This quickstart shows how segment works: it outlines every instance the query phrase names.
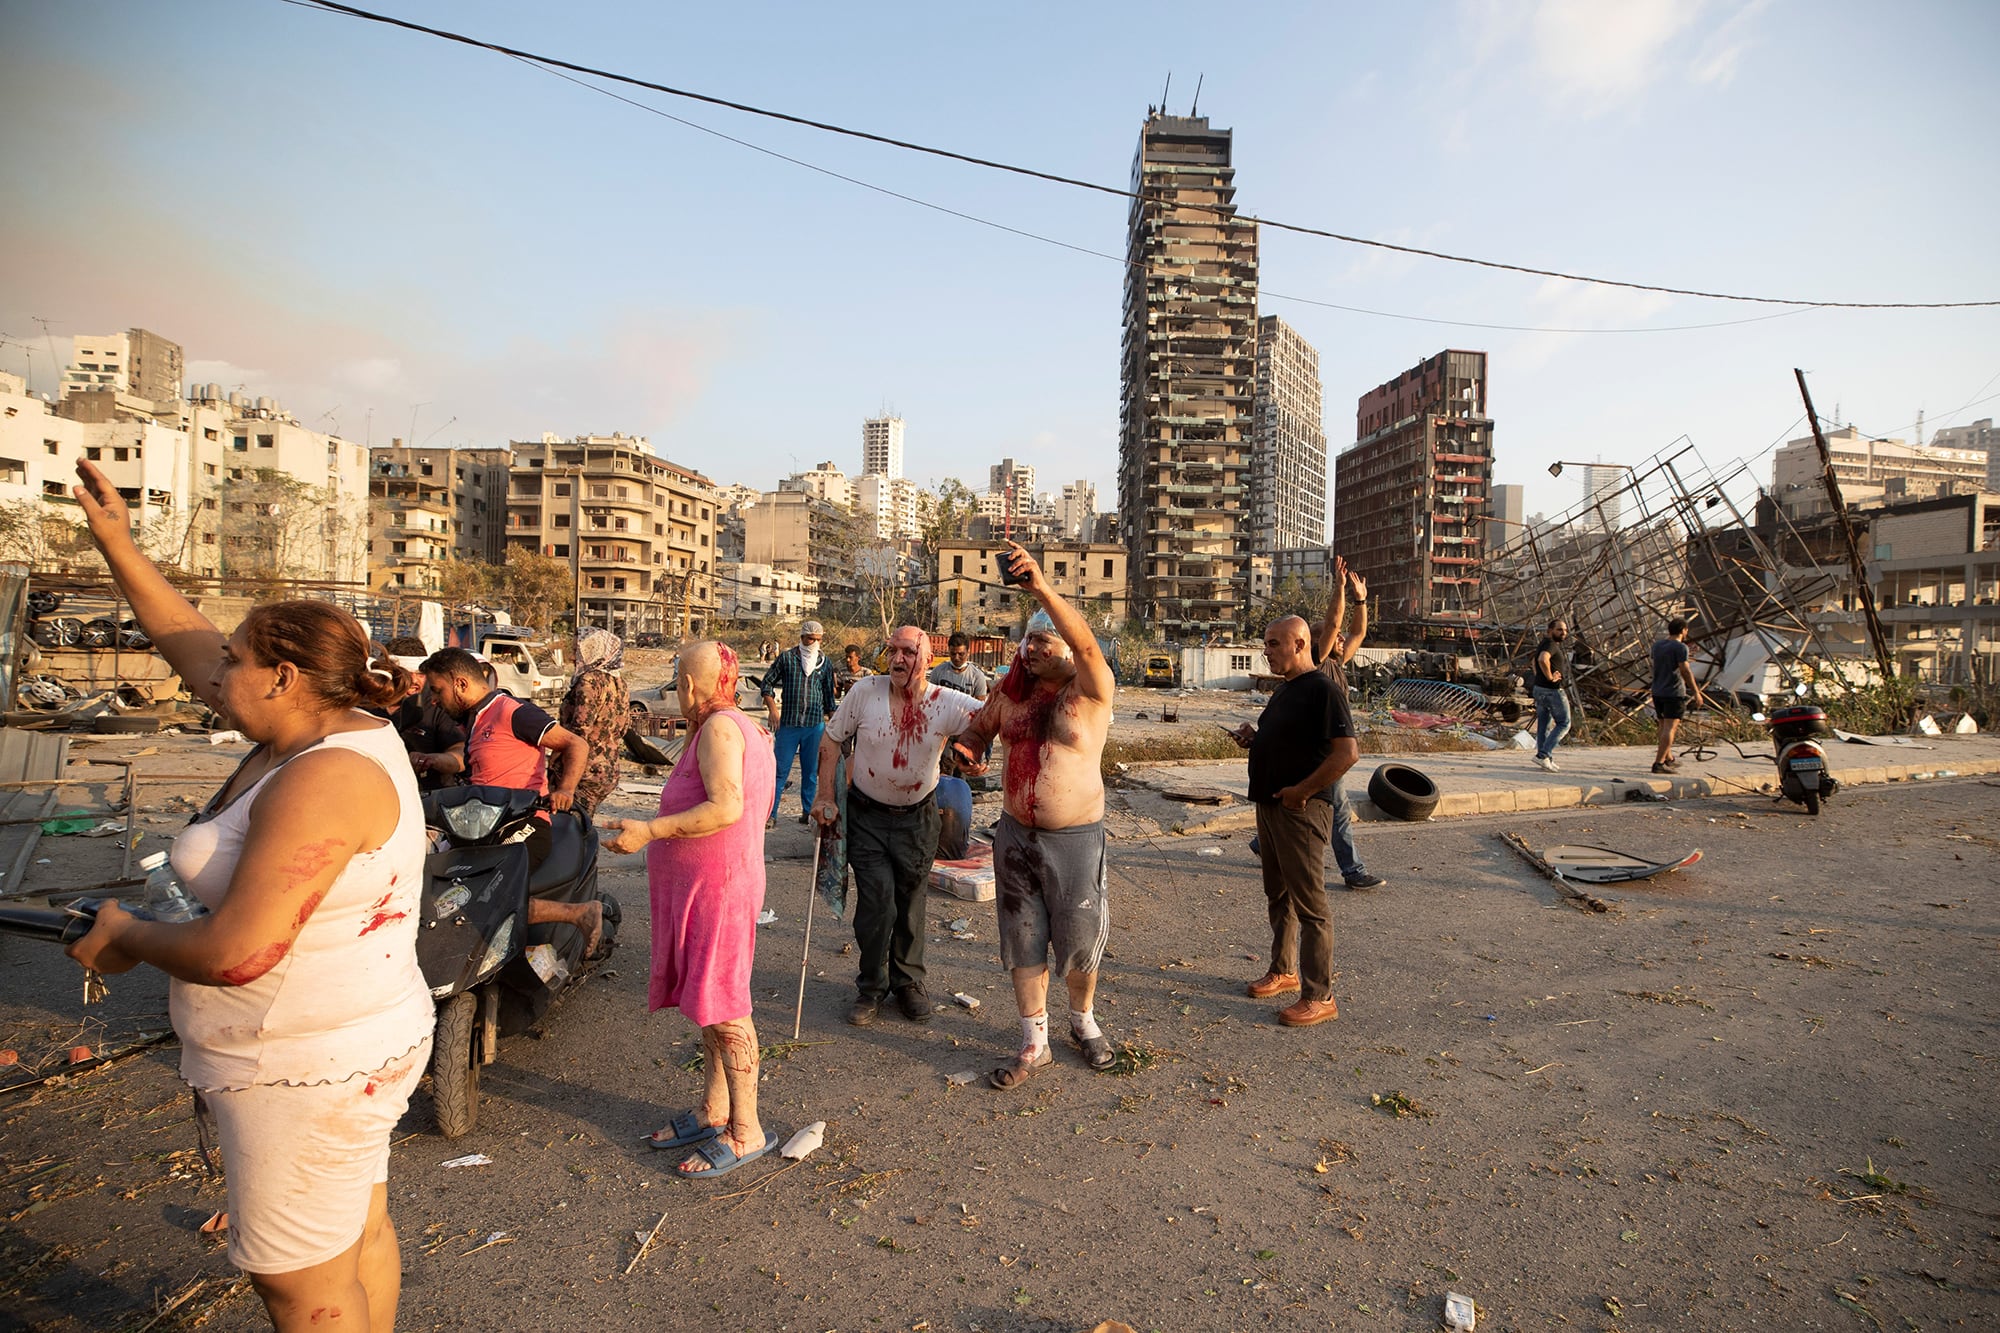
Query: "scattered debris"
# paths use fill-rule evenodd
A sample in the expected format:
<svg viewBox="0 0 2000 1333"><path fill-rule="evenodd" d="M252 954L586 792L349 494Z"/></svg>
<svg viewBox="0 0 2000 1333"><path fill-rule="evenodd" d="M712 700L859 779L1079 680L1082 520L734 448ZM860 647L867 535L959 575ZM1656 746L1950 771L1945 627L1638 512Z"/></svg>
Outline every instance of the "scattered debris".
<svg viewBox="0 0 2000 1333"><path fill-rule="evenodd" d="M1431 1110L1401 1090L1393 1090L1385 1093L1371 1094L1370 1099L1371 1105L1398 1118L1409 1116L1428 1118L1435 1114Z"/></svg>
<svg viewBox="0 0 2000 1333"><path fill-rule="evenodd" d="M225 1210L213 1213L199 1228L199 1233L207 1235L216 1235L226 1231L229 1227L229 1213Z"/></svg>
<svg viewBox="0 0 2000 1333"><path fill-rule="evenodd" d="M488 1155L481 1153L475 1153L445 1161L440 1165L445 1169L490 1165L493 1161Z"/></svg>
<svg viewBox="0 0 2000 1333"><path fill-rule="evenodd" d="M1223 849L1219 846L1209 846L1197 849L1196 855L1206 857L1221 857L1223 854Z"/></svg>
<svg viewBox="0 0 2000 1333"><path fill-rule="evenodd" d="M1444 1324L1455 1333L1473 1333L1476 1319L1476 1306L1471 1298L1455 1292L1447 1292L1444 1299Z"/></svg>
<svg viewBox="0 0 2000 1333"><path fill-rule="evenodd" d="M246 738L241 731L233 730L210 732L208 739L211 746L244 742Z"/></svg>
<svg viewBox="0 0 2000 1333"><path fill-rule="evenodd" d="M760 912L756 919L756 925L766 925L774 923L778 920L775 910L767 907Z"/></svg>
<svg viewBox="0 0 2000 1333"><path fill-rule="evenodd" d="M1676 860L1654 862L1613 849L1591 845L1562 845L1545 849L1540 856L1557 873L1567 879L1594 884L1620 883L1648 879L1661 874L1676 872L1700 861L1704 853L1697 849Z"/></svg>
<svg viewBox="0 0 2000 1333"><path fill-rule="evenodd" d="M669 1215L664 1212L649 1232L634 1232L635 1237L641 1241L638 1249L624 1271L625 1275L630 1275L650 1248L660 1228Z"/></svg>
<svg viewBox="0 0 2000 1333"><path fill-rule="evenodd" d="M981 1003L979 999L963 992L955 992L951 997L959 1006L968 1010L975 1010L979 1008Z"/></svg>
<svg viewBox="0 0 2000 1333"><path fill-rule="evenodd" d="M1517 834L1506 832L1496 836L1552 881L1572 904L1595 913L1610 912L1612 904L1574 888L1563 876Z"/></svg>
<svg viewBox="0 0 2000 1333"><path fill-rule="evenodd" d="M972 1071L961 1071L947 1075L947 1083L951 1086L965 1086L970 1084L978 1078L977 1073Z"/></svg>
<svg viewBox="0 0 2000 1333"><path fill-rule="evenodd" d="M495 1231L488 1234L480 1244L465 1252L459 1257L467 1257L482 1250L496 1246L512 1243L515 1239L510 1232L502 1231Z"/></svg>
<svg viewBox="0 0 2000 1333"><path fill-rule="evenodd" d="M824 1121L815 1121L795 1132L780 1150L781 1156L790 1159L803 1159L823 1145L826 1126Z"/></svg>

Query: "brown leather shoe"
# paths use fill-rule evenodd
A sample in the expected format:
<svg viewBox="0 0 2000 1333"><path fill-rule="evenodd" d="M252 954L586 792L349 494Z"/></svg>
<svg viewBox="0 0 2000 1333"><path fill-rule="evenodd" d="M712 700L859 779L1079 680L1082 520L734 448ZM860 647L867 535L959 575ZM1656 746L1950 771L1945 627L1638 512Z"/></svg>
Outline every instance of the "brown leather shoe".
<svg viewBox="0 0 2000 1333"><path fill-rule="evenodd" d="M1277 1016L1281 1024L1292 1027L1304 1027L1314 1025L1338 1018L1337 1003L1330 997L1323 1000L1314 1001L1302 999L1296 1003L1279 1011Z"/></svg>
<svg viewBox="0 0 2000 1333"><path fill-rule="evenodd" d="M1246 993L1252 998L1262 999L1300 989L1300 979L1296 973L1280 973L1273 971L1246 985Z"/></svg>

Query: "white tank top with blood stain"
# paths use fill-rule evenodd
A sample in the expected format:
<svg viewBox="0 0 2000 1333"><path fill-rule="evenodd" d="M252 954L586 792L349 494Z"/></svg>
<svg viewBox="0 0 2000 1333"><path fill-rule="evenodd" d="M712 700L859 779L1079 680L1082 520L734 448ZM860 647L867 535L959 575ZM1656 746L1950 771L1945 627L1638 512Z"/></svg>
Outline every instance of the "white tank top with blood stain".
<svg viewBox="0 0 2000 1333"><path fill-rule="evenodd" d="M395 787L400 813L392 836L378 849L353 857L301 928L288 953L264 975L243 986L209 986L172 980L169 1012L182 1045L181 1076L197 1089L227 1090L267 1084L312 1085L337 1082L374 1070L418 1045L430 1033L436 1015L414 952L427 844L418 786L401 742L392 726L382 725L328 736L313 746L352 749L379 764ZM258 794L277 768L218 811L205 812L174 840L170 861L183 884L212 911L228 896ZM256 892L257 885L238 885L236 892Z"/></svg>

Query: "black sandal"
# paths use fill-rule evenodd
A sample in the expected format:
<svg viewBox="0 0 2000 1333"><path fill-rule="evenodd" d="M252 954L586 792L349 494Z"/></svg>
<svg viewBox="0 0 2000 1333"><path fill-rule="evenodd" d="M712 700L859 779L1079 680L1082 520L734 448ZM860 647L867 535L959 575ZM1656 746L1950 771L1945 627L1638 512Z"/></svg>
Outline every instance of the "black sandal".
<svg viewBox="0 0 2000 1333"><path fill-rule="evenodd" d="M1083 1055L1086 1063L1093 1070L1104 1070L1116 1063L1118 1057L1112 1045L1106 1037L1101 1034L1093 1037L1083 1037L1072 1030L1070 1034L1071 1041Z"/></svg>

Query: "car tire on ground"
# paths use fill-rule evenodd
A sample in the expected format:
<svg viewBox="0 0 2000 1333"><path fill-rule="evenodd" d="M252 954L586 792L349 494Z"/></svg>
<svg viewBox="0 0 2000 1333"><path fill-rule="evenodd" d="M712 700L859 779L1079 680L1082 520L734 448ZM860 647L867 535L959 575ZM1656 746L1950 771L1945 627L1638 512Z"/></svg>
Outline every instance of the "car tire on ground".
<svg viewBox="0 0 2000 1333"><path fill-rule="evenodd" d="M1388 762L1378 767L1368 781L1368 796L1377 808L1396 819L1419 822L1429 819L1439 803L1439 790L1435 782L1419 771L1407 765Z"/></svg>

